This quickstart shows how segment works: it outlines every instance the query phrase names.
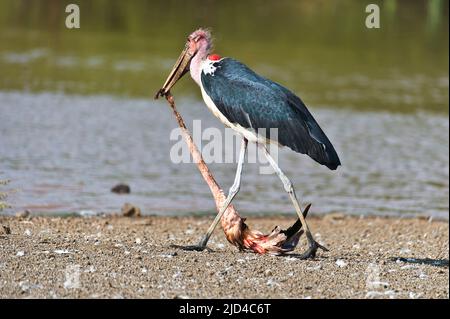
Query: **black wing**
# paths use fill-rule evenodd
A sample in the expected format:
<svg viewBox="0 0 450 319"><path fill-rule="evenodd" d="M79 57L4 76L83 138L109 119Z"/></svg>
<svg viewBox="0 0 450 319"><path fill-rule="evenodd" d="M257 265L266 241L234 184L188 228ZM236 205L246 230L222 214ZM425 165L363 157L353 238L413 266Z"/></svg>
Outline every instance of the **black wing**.
<svg viewBox="0 0 450 319"><path fill-rule="evenodd" d="M248 129L264 129L266 136L270 139L270 128L277 128L278 135L276 139L280 145L286 146L299 153L306 154L319 163L333 170L340 166L340 160L333 146L300 98L284 87L258 75L243 64L231 58L225 58L213 64L216 69L212 74L206 74L202 72L201 77L203 88L218 108L231 123L236 123Z"/></svg>

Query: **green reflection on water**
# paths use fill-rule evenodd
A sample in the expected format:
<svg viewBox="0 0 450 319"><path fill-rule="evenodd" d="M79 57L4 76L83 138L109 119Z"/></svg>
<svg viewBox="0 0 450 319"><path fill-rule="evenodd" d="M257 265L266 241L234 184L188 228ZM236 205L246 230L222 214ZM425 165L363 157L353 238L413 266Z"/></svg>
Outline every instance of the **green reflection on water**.
<svg viewBox="0 0 450 319"><path fill-rule="evenodd" d="M369 2L379 4L381 11L381 29L367 29L364 24L366 2L357 0L325 1L139 1L86 0L70 1L46 0L35 1L1 0L0 8L0 90L61 91L69 93L126 95L135 97L152 96L162 83L184 43L186 35L199 26L207 26L213 29L216 41L216 51L224 56L231 56L244 62L260 73L285 85L300 95L308 105L321 107L350 108L357 110L389 110L399 112L421 110L448 113L448 2L439 0L407 1L388 0ZM81 30L69 30L65 28L65 6L70 3L79 3L81 12ZM198 88L187 78L174 88L174 94L194 94L199 96Z"/></svg>

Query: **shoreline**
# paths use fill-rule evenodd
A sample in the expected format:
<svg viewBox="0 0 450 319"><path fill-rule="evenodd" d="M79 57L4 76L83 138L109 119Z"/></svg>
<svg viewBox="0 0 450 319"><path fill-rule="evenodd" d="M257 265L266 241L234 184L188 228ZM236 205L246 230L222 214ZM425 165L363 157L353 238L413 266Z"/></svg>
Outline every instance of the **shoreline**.
<svg viewBox="0 0 450 319"><path fill-rule="evenodd" d="M325 216L313 216L308 219L316 239L330 249L330 252L319 251L315 260L300 260L295 256L307 248L303 237L294 253L283 256L258 255L248 252L240 252L228 243L221 229L216 229L209 244L212 252L189 252L170 247L171 244L183 245L196 243L209 226L212 217L174 217L146 216L133 218L108 215L101 217L33 217L22 218L0 215L0 298L449 298L449 277L448 254L449 232L448 221L430 220L425 218L359 217L332 214ZM269 216L250 216L247 221L250 227L268 233L276 224L284 228L293 222L292 218Z"/></svg>
<svg viewBox="0 0 450 319"><path fill-rule="evenodd" d="M105 211L84 210L74 211L38 211L28 208L14 209L8 208L0 213L0 219L6 217L6 218L23 217L24 212L30 212L25 214L26 217L30 217L37 218L41 217L46 218L114 218L125 216L117 210ZM394 214L387 213L383 214L377 213L363 214L341 213L337 212L323 213L314 212L308 214L308 219L336 218L340 218L345 217L359 219L372 218L409 220L410 219L416 219L430 221L445 222L449 222L450 218L448 214L444 216L437 216L433 215L408 213ZM156 213L142 213L143 218L206 218L211 218L211 222L215 216L211 209L203 211L196 211L170 214L166 212ZM261 212L253 213L247 211L245 217L249 219L273 218L276 219L292 219L296 218L295 213L291 212Z"/></svg>

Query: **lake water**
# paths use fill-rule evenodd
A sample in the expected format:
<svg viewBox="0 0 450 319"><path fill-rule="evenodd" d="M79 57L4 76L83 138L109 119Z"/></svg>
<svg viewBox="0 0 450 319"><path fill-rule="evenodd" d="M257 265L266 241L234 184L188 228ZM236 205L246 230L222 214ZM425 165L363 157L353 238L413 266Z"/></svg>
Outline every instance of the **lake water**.
<svg viewBox="0 0 450 319"><path fill-rule="evenodd" d="M300 198L313 204L313 213L345 212L349 214L422 215L448 219L449 212L448 31L448 1L373 1L381 6L381 30L370 30L364 27L365 11L361 1L282 1L261 6L259 2L190 2L180 5L178 1L79 1L82 17L80 30L69 30L64 27L66 1L44 1L34 2L5 0L0 3L0 173L0 179L11 179L9 186L0 186L0 191L9 190L8 202L14 207L3 211L8 214L21 209L47 214L62 214L91 210L97 212L118 212L125 201L139 205L145 214L211 214L215 207L209 191L194 164L173 164L170 158L170 150L177 141L170 141L170 134L177 125L165 102L151 99L164 80L183 45L187 34L198 26L211 26L215 35L217 52L243 61L258 72L287 86L301 96L334 144L344 165L336 171L330 171L304 156L285 149L279 151L279 164L294 183ZM259 175L259 165L245 164L241 191L234 202L242 214L294 213L289 200L276 175ZM195 120L201 120L203 128L216 127L223 132L223 127L208 111L201 100L198 88L187 76L173 90L180 111L191 129ZM232 184L236 165L213 163L210 167L220 185L226 190ZM133 191L128 195L111 194L110 188L120 182L128 183Z"/></svg>

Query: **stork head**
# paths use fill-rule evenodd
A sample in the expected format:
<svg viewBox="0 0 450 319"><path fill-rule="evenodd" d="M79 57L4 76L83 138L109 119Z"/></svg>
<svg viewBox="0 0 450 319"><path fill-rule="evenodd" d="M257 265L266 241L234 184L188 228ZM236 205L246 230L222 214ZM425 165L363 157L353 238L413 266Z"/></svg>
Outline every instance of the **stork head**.
<svg viewBox="0 0 450 319"><path fill-rule="evenodd" d="M189 35L187 41L190 45L191 49L196 52L203 51L208 54L210 50L212 45L212 39L210 31L207 29L199 28L201 29L196 30Z"/></svg>
<svg viewBox="0 0 450 319"><path fill-rule="evenodd" d="M179 79L185 74L189 71L190 64L191 60L195 57L198 59L202 60L206 58L211 50L212 44L211 34L209 30L201 28L196 30L189 35L184 49L177 60L162 88L156 94L155 98L166 95Z"/></svg>

